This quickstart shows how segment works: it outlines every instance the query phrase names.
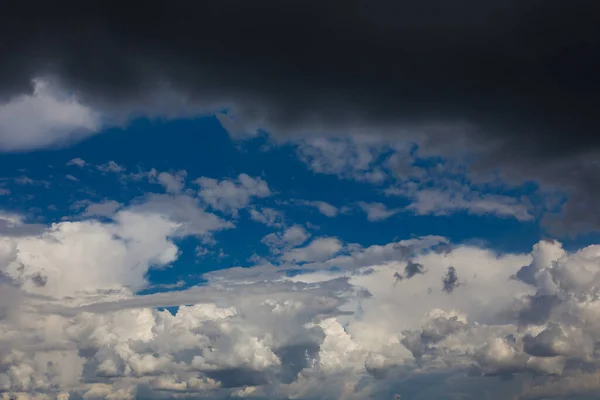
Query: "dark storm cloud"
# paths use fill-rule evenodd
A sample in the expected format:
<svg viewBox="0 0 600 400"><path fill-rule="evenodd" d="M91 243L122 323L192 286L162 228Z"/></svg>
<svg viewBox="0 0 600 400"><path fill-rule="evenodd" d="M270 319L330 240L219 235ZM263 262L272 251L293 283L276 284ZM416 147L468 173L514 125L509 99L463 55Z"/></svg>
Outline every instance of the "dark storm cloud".
<svg viewBox="0 0 600 400"><path fill-rule="evenodd" d="M513 0L480 2L476 0L401 2L376 0L276 1L272 0L174 1L83 2L62 0L52 1L6 1L0 21L2 36L2 89L23 91L31 77L49 71L55 73L69 86L94 99L112 102L132 101L163 80L192 96L262 103L272 119L282 122L302 121L311 112L333 122L357 113L365 119L419 121L467 121L493 127L493 131L513 134L524 144L546 147L546 151L571 152L596 144L596 108L600 81L597 77L599 4L595 1ZM578 131L580 140L561 141L547 132L561 132L563 139ZM543 135L545 143L537 143L538 135Z"/></svg>
<svg viewBox="0 0 600 400"><path fill-rule="evenodd" d="M415 139L425 147L448 150L456 146L479 154L476 172L500 168L509 180L535 179L568 190L574 199L566 210L568 219L583 221L582 210L597 209L595 183L600 171L590 160L600 148L597 113L600 93L600 29L600 2L593 0L452 0L399 1L383 0L297 0L143 1L12 1L4 1L0 18L0 96L6 97L29 90L31 77L49 74L94 106L114 110L141 107L150 95L167 88L184 95L189 103L205 105L223 102L236 104L241 114L281 133L300 127L322 126L339 130L355 124L388 128L426 125L439 127ZM587 223L593 227L600 226L600 215Z"/></svg>

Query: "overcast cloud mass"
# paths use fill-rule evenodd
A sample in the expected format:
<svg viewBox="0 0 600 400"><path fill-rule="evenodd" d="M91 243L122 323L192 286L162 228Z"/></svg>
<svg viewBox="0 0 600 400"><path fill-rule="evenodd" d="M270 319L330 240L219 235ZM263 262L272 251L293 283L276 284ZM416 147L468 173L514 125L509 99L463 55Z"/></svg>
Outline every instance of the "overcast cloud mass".
<svg viewBox="0 0 600 400"><path fill-rule="evenodd" d="M4 1L0 13L0 393L6 399L377 399L593 399L600 390L600 201L600 77L600 2L593 0L425 0L418 2L382 0L126 1Z"/></svg>

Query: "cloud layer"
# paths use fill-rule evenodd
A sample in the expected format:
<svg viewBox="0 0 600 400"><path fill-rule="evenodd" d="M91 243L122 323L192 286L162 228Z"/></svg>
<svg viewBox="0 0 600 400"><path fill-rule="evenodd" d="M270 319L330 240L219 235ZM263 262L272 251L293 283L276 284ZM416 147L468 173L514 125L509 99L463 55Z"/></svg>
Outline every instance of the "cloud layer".
<svg viewBox="0 0 600 400"><path fill-rule="evenodd" d="M600 362L595 349L600 340L597 334L600 247L594 245L569 253L556 241L539 241L529 254L501 254L473 245L452 245L443 237L429 236L364 247L331 237L309 238L308 232L295 225L263 240L271 247L274 263L263 261L251 268L231 268L203 274L206 284L183 290L143 295L135 293L147 286L146 275L150 268L165 268L180 256L174 237L202 233L197 229L182 229L178 214L165 212L179 206L175 199L167 208L157 208L157 198L147 197L145 202L119 208L106 220L84 219L28 229L22 218L6 216L11 225L23 227L20 236L4 233L0 241L0 331L0 392L18 398L132 399L136 398L365 399L390 399L399 395L408 399L427 399L486 392L489 399L594 398ZM161 307L180 306L172 313ZM208 224L207 231L224 227Z"/></svg>

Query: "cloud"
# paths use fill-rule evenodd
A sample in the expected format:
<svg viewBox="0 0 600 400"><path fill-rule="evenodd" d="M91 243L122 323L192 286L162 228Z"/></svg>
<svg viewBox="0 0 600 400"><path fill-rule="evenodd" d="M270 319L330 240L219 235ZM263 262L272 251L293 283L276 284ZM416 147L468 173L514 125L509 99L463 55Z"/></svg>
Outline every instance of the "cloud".
<svg viewBox="0 0 600 400"><path fill-rule="evenodd" d="M51 226L41 234L32 234L25 236L3 238L3 249L14 249L14 253L8 258L9 262L3 265L4 272L17 279L22 279L29 276L32 280L23 282L24 288L33 293L60 298L90 291L128 288L133 291L143 288L146 284L145 273L154 265L165 265L177 259L177 247L168 239L177 229L178 225L155 214L141 214L125 210L114 215L114 224L101 224L95 221L63 222ZM43 280L44 285L38 284Z"/></svg>
<svg viewBox="0 0 600 400"><path fill-rule="evenodd" d="M181 195L153 194L150 193L136 200L128 209L142 213L156 214L175 222L179 225L173 234L177 236L186 236L190 235L205 236L219 230L228 229L233 227L232 223L221 218L214 214L207 212L197 199L189 195L179 194Z"/></svg>
<svg viewBox="0 0 600 400"><path fill-rule="evenodd" d="M319 262L327 260L341 251L343 246L339 239L335 238L316 238L307 245L303 247L299 247L289 250L281 255L281 260L288 262L295 262L299 263L304 262Z"/></svg>
<svg viewBox="0 0 600 400"><path fill-rule="evenodd" d="M161 172L157 175L156 179L158 183L162 185L168 193L178 193L182 191L185 187L185 178L187 175L187 171L180 171L175 174L165 172Z"/></svg>
<svg viewBox="0 0 600 400"><path fill-rule="evenodd" d="M125 168L118 164L114 161L111 160L106 163L101 165L96 166L99 171L107 173L108 172L115 173L119 173L125 171Z"/></svg>
<svg viewBox="0 0 600 400"><path fill-rule="evenodd" d="M74 99L85 99L85 105L71 99L69 117L77 116L75 126L95 131L98 123L94 109L109 120L123 121L139 116L193 116L227 109L220 121L235 121L234 131L254 130L250 134L266 131L298 146L298 154L313 170L368 182L383 182L386 173L372 162L385 154L385 147L399 143L417 146L420 153L470 163L469 173L481 180L493 173L512 185L534 180L545 190L562 190L570 198L559 215L543 221L559 232L585 232L600 227L600 214L582 215L585 209L595 210L598 143L595 90L598 86L596 50L596 3L580 0L563 7L557 0L530 8L515 0L499 3L465 0L455 11L441 0L431 0L421 5L385 1L346 3L330 1L325 11L321 3L305 2L293 13L268 0L259 12L237 4L189 4L181 8L159 7L146 10L149 21L133 28L126 23L135 15L128 9L99 6L83 7L70 2L13 7L3 15L4 36L11 38L10 46L2 49L3 66L0 83L0 96L8 102L23 98L27 104L38 101L40 76L49 76ZM44 135L5 135L3 149L38 148L51 144L68 134L47 134L48 127L44 119ZM90 32L82 37L77 27L63 21L63 6ZM24 33L14 21L26 20L34 29ZM11 112L7 120L29 125L31 118L15 118ZM370 137L368 146L356 146L356 136ZM93 61L100 59L112 59L109 67ZM47 94L49 104L64 104ZM209 42L197 38L217 37ZM430 9L443 10L432 16Z"/></svg>
<svg viewBox="0 0 600 400"><path fill-rule="evenodd" d="M80 158L74 158L67 162L66 166L71 166L71 165L83 168L86 164L85 160L84 160Z"/></svg>
<svg viewBox="0 0 600 400"><path fill-rule="evenodd" d="M260 241L270 247L272 251L277 252L284 249L288 249L299 246L306 242L311 235L302 225L294 225L287 228L281 232L268 234Z"/></svg>
<svg viewBox="0 0 600 400"><path fill-rule="evenodd" d="M50 182L42 180L35 180L27 176L23 175L20 176L13 179L14 183L20 186L36 186L38 185L48 187L50 186Z"/></svg>
<svg viewBox="0 0 600 400"><path fill-rule="evenodd" d="M417 215L432 215L439 216L448 215L455 212L463 211L473 215L494 215L499 217L514 218L520 221L529 221L535 218L529 209L531 205L525 200L500 194L485 194L462 185L447 181L443 183L437 182L440 187L428 188L412 183L399 188L389 188L384 192L389 195L397 195L409 197L413 201L405 209L413 212Z"/></svg>
<svg viewBox="0 0 600 400"><path fill-rule="evenodd" d="M381 167L376 165L379 159L388 146L380 140L364 135L352 137L348 139L322 138L311 138L296 142L296 148L299 158L309 166L314 172L336 175L342 178L373 183L380 183L387 177Z"/></svg>
<svg viewBox="0 0 600 400"><path fill-rule="evenodd" d="M249 211L251 219L255 221L271 227L282 227L285 219L283 212L274 209L269 207L263 207L258 209L252 207Z"/></svg>
<svg viewBox="0 0 600 400"><path fill-rule="evenodd" d="M199 178L194 181L200 188L198 195L207 204L215 210L230 213L236 216L238 210L247 206L253 198L265 198L272 194L266 182L260 178L253 178L246 174L240 174L235 180L231 179L226 179L219 181L215 179L203 177Z"/></svg>
<svg viewBox="0 0 600 400"><path fill-rule="evenodd" d="M358 206L367 214L367 219L372 222L384 220L398 213L401 209L388 209L386 205L382 203L376 202L370 202L372 203L364 202L358 202Z"/></svg>
<svg viewBox="0 0 600 400"><path fill-rule="evenodd" d="M33 92L26 94L19 94L0 104L0 151L23 151L52 146L64 145L87 137L97 132L101 126L101 114L95 110L81 103L76 97L67 95L65 91L42 79L34 79L33 84Z"/></svg>
<svg viewBox="0 0 600 400"><path fill-rule="evenodd" d="M335 217L341 212L345 212L345 209L340 209L326 202L322 201L295 200L295 203L302 205L316 208L320 213L328 217Z"/></svg>
<svg viewBox="0 0 600 400"><path fill-rule="evenodd" d="M99 203L93 203L88 205L82 214L83 216L88 217L106 217L111 218L116 214L114 213L124 205L119 202L112 200L106 200Z"/></svg>
<svg viewBox="0 0 600 400"><path fill-rule="evenodd" d="M135 290L147 285L145 274L149 268L165 266L177 259L180 251L171 239L181 223L166 215L130 206L118 211L113 222L65 221L22 236L0 235L1 336L0 345L2 391L10 395L27 395L108 398L170 398L175 395L222 399L240 396L281 399L294 398L390 399L397 395L425 400L444 396L487 395L489 399L595 396L598 362L593 350L596 342L598 246L589 246L573 253L565 251L557 241L538 242L529 254L500 254L477 246L455 245L448 253L446 239L432 236L367 247L345 245L337 238L317 238L302 247L289 248L280 255L285 264L226 269L205 274L206 284L182 290L135 296ZM534 299L555 296L543 320L523 319ZM449 264L457 265L463 287L448 294L440 283L449 276ZM412 276L393 285L393 276L399 270ZM158 307L180 306L174 314ZM23 224L23 218L6 216L16 224ZM302 271L292 276L285 273L292 269Z"/></svg>
<svg viewBox="0 0 600 400"><path fill-rule="evenodd" d="M442 287L443 291L447 292L448 293L452 293L456 287L460 285L458 278L458 276L456 270L453 266L449 266L446 275L443 277L442 282L443 286Z"/></svg>

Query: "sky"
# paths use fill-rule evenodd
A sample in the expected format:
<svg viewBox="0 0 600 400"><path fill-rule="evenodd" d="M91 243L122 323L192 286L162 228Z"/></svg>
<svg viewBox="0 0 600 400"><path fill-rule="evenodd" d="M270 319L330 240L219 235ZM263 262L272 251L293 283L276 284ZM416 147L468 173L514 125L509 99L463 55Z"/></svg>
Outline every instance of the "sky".
<svg viewBox="0 0 600 400"><path fill-rule="evenodd" d="M161 1L90 4L63 0L53 2L11 3L0 22L0 164L0 393L4 399L167 400L173 399L390 400L487 399L492 400L595 399L600 388L600 300L599 126L595 112L600 105L598 3L589 1L439 1L340 1L168 2Z"/></svg>

